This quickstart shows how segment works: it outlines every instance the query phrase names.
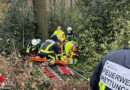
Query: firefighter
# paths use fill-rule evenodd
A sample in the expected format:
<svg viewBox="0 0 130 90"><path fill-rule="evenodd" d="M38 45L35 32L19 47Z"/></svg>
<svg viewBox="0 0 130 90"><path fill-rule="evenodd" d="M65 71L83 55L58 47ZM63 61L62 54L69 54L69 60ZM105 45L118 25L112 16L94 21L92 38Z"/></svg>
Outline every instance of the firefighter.
<svg viewBox="0 0 130 90"><path fill-rule="evenodd" d="M38 51L41 45L42 41L43 40L37 39L32 39L28 45L27 46L26 52L26 56L33 56L38 54Z"/></svg>
<svg viewBox="0 0 130 90"><path fill-rule="evenodd" d="M69 63L72 64L76 64L77 62L78 54L77 56L78 51L78 47L77 49L78 46L77 42L73 41L66 41L64 44L64 48L66 57Z"/></svg>
<svg viewBox="0 0 130 90"><path fill-rule="evenodd" d="M96 67L96 68L92 76L90 81L90 85L92 89L93 90L130 90L130 87L126 85L128 85L130 84L126 84L125 80L127 80L128 77L129 79L130 69L130 50L126 48L127 49L117 50L113 51L104 56L101 60ZM124 80L124 78L126 79L122 82L121 81L122 77ZM126 82L128 83L128 81Z"/></svg>
<svg viewBox="0 0 130 90"><path fill-rule="evenodd" d="M65 33L61 30L61 26L58 26L56 31L54 32L52 36L55 35L57 35L60 41L63 42L65 39Z"/></svg>
<svg viewBox="0 0 130 90"><path fill-rule="evenodd" d="M60 50L60 54L63 53L63 43L65 40L65 33L61 30L61 26L58 26L56 31L54 32L52 36L55 35L57 35L59 39L59 43L58 43Z"/></svg>
<svg viewBox="0 0 130 90"><path fill-rule="evenodd" d="M72 38L74 38L74 34L71 27L68 27L67 30L67 39L68 41L72 41Z"/></svg>
<svg viewBox="0 0 130 90"><path fill-rule="evenodd" d="M39 51L39 55L42 59L42 57L47 57L47 60L50 61L51 64L54 64L55 63L56 55L55 55L56 53L58 58L60 61L60 50L58 44L57 45L58 41L59 41L57 36L55 35L53 36L49 39L44 42L46 43L42 43L42 44Z"/></svg>

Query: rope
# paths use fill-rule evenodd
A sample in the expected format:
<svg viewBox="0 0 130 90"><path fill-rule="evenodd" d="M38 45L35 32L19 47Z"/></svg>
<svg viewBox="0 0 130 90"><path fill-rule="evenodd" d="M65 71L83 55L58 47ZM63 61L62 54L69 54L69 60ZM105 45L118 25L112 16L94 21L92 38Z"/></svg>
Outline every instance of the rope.
<svg viewBox="0 0 130 90"><path fill-rule="evenodd" d="M93 72L88 72L82 71L78 69L75 67L74 67L76 70L84 73L88 73L91 74ZM59 60L57 61L60 61L63 65L67 66ZM77 73L77 72L73 70L73 71ZM80 75L82 76L81 73ZM64 58L64 57L63 56L63 58Z"/></svg>
<svg viewBox="0 0 130 90"><path fill-rule="evenodd" d="M76 68L76 70L84 73L88 73L91 74L93 72L88 72L79 70L78 68L74 67L75 70Z"/></svg>

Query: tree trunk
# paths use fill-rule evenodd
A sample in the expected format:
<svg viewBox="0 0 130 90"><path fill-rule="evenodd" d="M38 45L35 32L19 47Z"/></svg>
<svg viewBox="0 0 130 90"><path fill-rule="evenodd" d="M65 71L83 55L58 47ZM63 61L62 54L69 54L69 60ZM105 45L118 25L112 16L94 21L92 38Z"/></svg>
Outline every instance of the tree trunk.
<svg viewBox="0 0 130 90"><path fill-rule="evenodd" d="M48 33L47 26L46 13L46 0L33 0L34 11L35 15L36 18L38 23L37 28L37 32L39 37L44 41L48 38Z"/></svg>
<svg viewBox="0 0 130 90"><path fill-rule="evenodd" d="M72 0L70 0L70 4L71 10L72 12L73 6Z"/></svg>

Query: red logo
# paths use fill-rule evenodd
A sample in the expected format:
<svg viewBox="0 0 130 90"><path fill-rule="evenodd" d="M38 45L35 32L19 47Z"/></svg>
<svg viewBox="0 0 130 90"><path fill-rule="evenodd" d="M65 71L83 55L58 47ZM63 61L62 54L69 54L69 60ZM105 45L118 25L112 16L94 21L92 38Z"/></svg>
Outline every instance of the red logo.
<svg viewBox="0 0 130 90"><path fill-rule="evenodd" d="M4 79L1 75L0 78L0 87L5 87Z"/></svg>

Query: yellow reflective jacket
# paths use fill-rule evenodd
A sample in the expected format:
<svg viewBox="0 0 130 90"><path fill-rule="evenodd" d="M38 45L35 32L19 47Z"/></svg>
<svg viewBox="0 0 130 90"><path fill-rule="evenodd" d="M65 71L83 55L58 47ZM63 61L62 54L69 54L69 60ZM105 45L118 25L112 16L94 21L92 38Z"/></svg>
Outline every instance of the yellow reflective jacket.
<svg viewBox="0 0 130 90"><path fill-rule="evenodd" d="M65 54L71 54L71 49L74 44L77 44L77 42L73 41L69 41L69 43L68 41L64 47L65 47Z"/></svg>
<svg viewBox="0 0 130 90"><path fill-rule="evenodd" d="M106 86L100 82L98 84L100 90L105 90L105 88Z"/></svg>
<svg viewBox="0 0 130 90"><path fill-rule="evenodd" d="M38 47L36 46L27 45L26 53L28 53L38 50Z"/></svg>
<svg viewBox="0 0 130 90"><path fill-rule="evenodd" d="M57 30L53 33L52 37L53 35L57 35L60 41L64 41L65 39L65 33L61 30Z"/></svg>
<svg viewBox="0 0 130 90"><path fill-rule="evenodd" d="M38 51L41 45L42 41L43 40L37 39L38 41L36 46L34 46L31 44L31 40L30 42L27 46L26 53L35 52L35 50L38 54Z"/></svg>
<svg viewBox="0 0 130 90"><path fill-rule="evenodd" d="M64 47L65 47L65 53L66 55L69 54L71 55L69 59L68 59L71 65L72 64L76 64L77 63L77 59L72 57L74 56L72 55L75 55L74 51L73 53L72 50L73 45L77 44L78 43L74 41L70 41L66 43Z"/></svg>

